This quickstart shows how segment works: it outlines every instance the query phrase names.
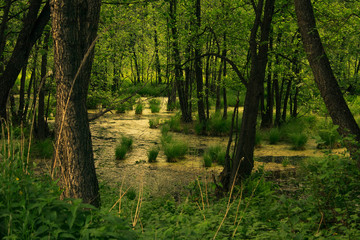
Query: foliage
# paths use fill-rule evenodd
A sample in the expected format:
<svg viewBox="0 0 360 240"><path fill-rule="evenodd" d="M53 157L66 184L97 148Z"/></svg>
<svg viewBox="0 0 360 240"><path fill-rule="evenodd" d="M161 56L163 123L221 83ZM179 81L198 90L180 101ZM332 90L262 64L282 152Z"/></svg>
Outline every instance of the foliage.
<svg viewBox="0 0 360 240"><path fill-rule="evenodd" d="M32 143L31 146L30 152L32 157L37 158L44 158L49 159L53 157L54 148L52 139L46 138L48 139L42 140L38 140ZM27 152L26 149L25 152Z"/></svg>
<svg viewBox="0 0 360 240"><path fill-rule="evenodd" d="M46 176L39 177L34 174L31 169L25 170L26 165L22 156L18 152L10 156L6 155L6 149L19 147L10 142L10 146L6 144L2 145L0 156L0 194L0 239L115 239L132 239L136 238L136 234L131 231L124 219L95 208L91 205L82 203L80 199L71 199L59 200L60 190L56 183Z"/></svg>
<svg viewBox="0 0 360 240"><path fill-rule="evenodd" d="M165 125L166 123L169 127L169 130L176 132L180 132L182 130L181 125L180 115L179 114L175 114L177 115L170 117L170 119L165 121Z"/></svg>
<svg viewBox="0 0 360 240"><path fill-rule="evenodd" d="M150 118L149 121L149 127L152 128L157 128L159 126L160 120L159 118Z"/></svg>
<svg viewBox="0 0 360 240"><path fill-rule="evenodd" d="M270 144L274 144L278 143L280 139L281 133L279 129L280 128L272 128L269 132L269 142Z"/></svg>
<svg viewBox="0 0 360 240"><path fill-rule="evenodd" d="M188 150L188 146L187 143L179 140L173 139L167 139L163 141L163 150L168 162L176 162L177 159L182 158L185 156Z"/></svg>
<svg viewBox="0 0 360 240"><path fill-rule="evenodd" d="M204 163L205 167L210 167L214 161L215 162L218 163L218 164L223 166L225 162L225 159L226 151L225 151L223 146L219 145L213 145L215 146L211 146L205 151L204 156Z"/></svg>
<svg viewBox="0 0 360 240"><path fill-rule="evenodd" d="M126 153L130 150L132 146L133 140L131 137L122 136L121 143L116 146L115 151L115 156L117 160L123 160L125 157Z"/></svg>
<svg viewBox="0 0 360 240"><path fill-rule="evenodd" d="M340 136L337 130L338 126L334 126L328 125L328 127L326 128L321 129L317 132L320 138L321 139L317 138L319 145L324 145L331 148L334 148L337 143L339 142L340 138Z"/></svg>
<svg viewBox="0 0 360 240"><path fill-rule="evenodd" d="M135 114L142 114L143 108L143 103L142 105L141 101L139 101L135 108Z"/></svg>
<svg viewBox="0 0 360 240"><path fill-rule="evenodd" d="M157 158L159 152L159 148L157 147L153 147L151 148L150 148L147 155L148 157L148 162L156 162L156 158Z"/></svg>
<svg viewBox="0 0 360 240"><path fill-rule="evenodd" d="M150 100L149 101L150 108L152 113L157 113L159 112L161 107L160 106L160 102L161 104L160 100L154 98Z"/></svg>
<svg viewBox="0 0 360 240"><path fill-rule="evenodd" d="M307 135L303 133L293 133L295 134L290 134L290 137L293 149L298 150L303 150L308 139Z"/></svg>

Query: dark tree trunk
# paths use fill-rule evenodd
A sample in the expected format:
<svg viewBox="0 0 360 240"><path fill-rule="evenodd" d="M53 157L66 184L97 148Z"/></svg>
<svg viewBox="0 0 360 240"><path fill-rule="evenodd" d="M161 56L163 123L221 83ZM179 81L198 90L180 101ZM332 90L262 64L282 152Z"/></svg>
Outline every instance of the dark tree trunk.
<svg viewBox="0 0 360 240"><path fill-rule="evenodd" d="M264 112L262 112L261 128L264 129L271 128L273 123L273 115L274 95L274 88L272 82L272 75L271 77L272 71L272 61L269 61L268 64L267 86L267 88L266 107L264 107ZM270 36L269 45L270 51L272 51L272 36Z"/></svg>
<svg viewBox="0 0 360 240"><path fill-rule="evenodd" d="M283 105L282 118L282 122L286 122L287 106L290 94L291 87L292 81L293 80L288 80L287 85L287 86L284 98Z"/></svg>
<svg viewBox="0 0 360 240"><path fill-rule="evenodd" d="M172 37L172 44L173 56L175 64L175 82L178 93L180 105L182 116L182 120L185 122L190 122L192 121L188 98L187 99L187 94L185 91L184 83L183 79L183 75L181 67L181 62L179 49L178 38L178 33L176 23L176 13L177 1L175 0L171 0L170 3L170 21Z"/></svg>
<svg viewBox="0 0 360 240"><path fill-rule="evenodd" d="M201 54L201 48L200 44L199 37L196 37L195 46L195 58L194 62L195 66L195 76L196 80L197 92L196 90L198 101L197 99L198 113L200 123L204 123L206 121L205 110L204 101L203 84L202 63L202 59L200 58ZM197 33L199 32L201 25L201 4L200 0L196 0L195 7L195 14L196 18L195 23L195 28Z"/></svg>
<svg viewBox="0 0 360 240"><path fill-rule="evenodd" d="M57 104L55 124L56 126L55 151L55 155L53 167L58 166L57 175L60 179L59 183L64 190L62 194L62 198L81 198L85 203L89 203L95 206L100 206L99 188L95 170L91 138L86 105L86 101L94 53L94 42L97 32L101 1L97 0L81 1L83 0L52 0L52 25L54 44L54 58L55 76L57 87Z"/></svg>
<svg viewBox="0 0 360 240"><path fill-rule="evenodd" d="M44 37L43 48L44 52L42 56L41 69L41 79L42 83L39 84L41 84L41 88L39 93L38 116L37 126L36 131L36 135L38 139L44 139L48 136L49 130L47 124L45 121L45 83L46 79L45 79L47 72L47 63L48 47L48 43L50 35L50 31L46 32Z"/></svg>
<svg viewBox="0 0 360 240"><path fill-rule="evenodd" d="M0 27L0 74L2 74L4 70L4 57L3 53L5 48L6 42L6 36L7 36L6 32L9 15L10 9L13 2L13 1L8 0L7 2L6 0L6 5L4 6L1 24Z"/></svg>
<svg viewBox="0 0 360 240"><path fill-rule="evenodd" d="M224 190L229 191L233 182L238 182L238 179L243 179L250 175L254 165L254 161L253 156L255 141L257 118L260 96L261 95L267 62L268 44L263 44L268 42L271 23L274 10L274 6L275 0L266 0L264 11L263 21L261 24L261 18L264 0L260 0L256 8L256 15L250 38L251 60L251 70L245 100L242 123L237 143L236 144L235 155L232 161L231 168L229 169L225 167L221 175L221 180ZM260 24L261 26L261 30L260 43L257 44L256 37ZM231 164L226 164L224 166L228 166Z"/></svg>
<svg viewBox="0 0 360 240"><path fill-rule="evenodd" d="M17 41L15 47L7 64L4 71L0 77L0 118L6 119L6 111L7 101L10 91L14 84L22 68L27 62L32 47L40 36L41 36L42 32L50 17L50 10L48 1L43 8L40 14L38 14L43 0L31 0L29 4L29 9L24 20L24 24L18 36Z"/></svg>
<svg viewBox="0 0 360 240"><path fill-rule="evenodd" d="M354 135L358 142L360 139L360 129L356 122L343 97L342 93L331 68L330 63L321 42L319 34L316 28L316 24L312 5L310 0L295 0L295 7L299 29L302 37L304 48L308 58L314 77L316 83L334 124L339 126L338 131L344 137L351 135ZM360 169L360 159L358 151L358 145L354 144L350 142L346 142L348 149L353 158L357 159L358 166Z"/></svg>
<svg viewBox="0 0 360 240"><path fill-rule="evenodd" d="M156 28L156 23L154 19L154 28L155 26L154 34L154 38L155 56L155 63L156 75L157 83L160 84L162 83L161 72L160 62L159 55L159 51L158 34Z"/></svg>
<svg viewBox="0 0 360 240"><path fill-rule="evenodd" d="M218 73L218 77L216 79L216 84L215 88L216 94L216 101L215 110L216 112L220 112L221 106L221 80L223 65L222 65L224 61L222 60L221 60Z"/></svg>
<svg viewBox="0 0 360 240"><path fill-rule="evenodd" d="M222 58L223 62L223 82L222 86L223 94L223 105L224 103L223 110L223 119L227 119L227 99L226 88L225 79L227 74L226 61L223 59ZM226 57L227 50L226 47L226 34L225 32L223 37L224 43L224 47L222 55L224 57Z"/></svg>

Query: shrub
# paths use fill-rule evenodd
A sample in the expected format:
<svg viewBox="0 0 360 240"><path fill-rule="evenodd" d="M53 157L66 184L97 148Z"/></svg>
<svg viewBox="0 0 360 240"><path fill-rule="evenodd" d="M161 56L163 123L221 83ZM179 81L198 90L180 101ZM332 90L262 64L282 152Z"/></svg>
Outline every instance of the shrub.
<svg viewBox="0 0 360 240"><path fill-rule="evenodd" d="M161 107L160 106L160 100L156 99L152 98L154 99L149 100L149 102L150 108L152 113L157 113L159 112Z"/></svg>
<svg viewBox="0 0 360 240"><path fill-rule="evenodd" d="M222 146L218 145L214 145L216 146L211 146L205 151L204 156L204 163L205 167L210 167L213 162L215 162L219 164L220 165L224 165L225 161L225 157L226 153Z"/></svg>
<svg viewBox="0 0 360 240"><path fill-rule="evenodd" d="M281 134L279 129L277 128L272 128L269 132L269 143L271 144L275 144L279 142Z"/></svg>
<svg viewBox="0 0 360 240"><path fill-rule="evenodd" d="M165 142L163 145L164 154L166 155L168 163L169 162L176 162L176 159L184 157L188 150L188 147L186 143L184 142L179 141L175 140L171 140L170 142Z"/></svg>
<svg viewBox="0 0 360 240"><path fill-rule="evenodd" d="M210 133L210 134L218 136L221 135L228 134L230 130L231 126L231 117L226 119L223 119L221 114L217 113L217 114L212 115L210 119L208 121L208 130Z"/></svg>
<svg viewBox="0 0 360 240"><path fill-rule="evenodd" d="M157 158L159 152L159 148L158 147L154 147L150 149L149 150L147 155L148 157L148 162L156 162L156 158Z"/></svg>
<svg viewBox="0 0 360 240"><path fill-rule="evenodd" d="M152 128L157 128L159 126L159 122L160 122L159 118L152 118L150 119L149 120L149 127Z"/></svg>
<svg viewBox="0 0 360 240"><path fill-rule="evenodd" d="M292 142L292 148L296 150L300 150L304 149L305 144L307 143L308 137L303 133L293 133L295 134L290 134L291 144Z"/></svg>

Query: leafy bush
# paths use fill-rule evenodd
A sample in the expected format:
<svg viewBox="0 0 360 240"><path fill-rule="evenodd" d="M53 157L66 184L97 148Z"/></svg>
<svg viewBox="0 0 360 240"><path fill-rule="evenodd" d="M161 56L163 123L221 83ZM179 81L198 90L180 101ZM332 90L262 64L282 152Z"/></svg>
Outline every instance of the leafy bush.
<svg viewBox="0 0 360 240"><path fill-rule="evenodd" d="M303 133L298 133L300 134L295 133L293 134L291 134L290 137L293 149L298 150L303 150L306 143L307 143L308 137Z"/></svg>
<svg viewBox="0 0 360 240"><path fill-rule="evenodd" d="M159 148L158 147L154 147L150 149L149 150L147 155L148 157L148 162L156 162L157 157L159 152Z"/></svg>
<svg viewBox="0 0 360 240"><path fill-rule="evenodd" d="M161 103L160 100L154 98L150 100L149 101L150 108L152 113L158 113L160 110L161 109L160 104Z"/></svg>
<svg viewBox="0 0 360 240"><path fill-rule="evenodd" d="M183 158L186 154L188 150L188 146L187 143L180 141L176 140L172 140L168 142L164 142L163 146L164 154L166 155L168 163L169 162L176 162L176 159Z"/></svg>

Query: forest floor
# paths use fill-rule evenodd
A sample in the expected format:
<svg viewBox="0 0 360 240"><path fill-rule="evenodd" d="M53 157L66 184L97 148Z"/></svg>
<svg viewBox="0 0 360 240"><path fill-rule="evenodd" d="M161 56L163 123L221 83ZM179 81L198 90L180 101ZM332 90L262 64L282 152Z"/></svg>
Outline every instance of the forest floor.
<svg viewBox="0 0 360 240"><path fill-rule="evenodd" d="M160 196L169 194L175 197L184 192L186 186L195 180L199 177L203 181L213 181L213 178L218 176L222 170L222 166L215 166L208 168L204 168L202 160L202 154L207 147L217 144L221 144L225 148L229 138L225 136L221 137L201 136L193 134L171 133L174 137L187 143L189 147L189 152L185 158L175 163L167 163L166 157L161 150L155 163L148 163L147 157L147 153L150 148L157 145L161 145L160 137L161 133L160 128L155 129L149 128L149 119L156 117L162 119L166 119L174 115L174 113L165 111L165 101L163 100L161 113L151 113L149 108L144 109L142 115L136 115L133 110L122 114L108 113L90 124L91 129L95 162L96 169L100 183L114 187L121 187L126 188L130 187L137 188L142 185L145 192L152 196ZM273 173L274 178L281 178L293 176L298 162L308 157L320 157L324 155L322 151L316 148L316 140L310 138L304 150L292 150L290 145L281 143L275 145L263 144L255 149L255 169L262 165L265 171ZM129 137L133 138L132 150L128 152L124 160L115 160L115 148L123 135ZM337 153L344 151L344 149L339 149L334 152Z"/></svg>

